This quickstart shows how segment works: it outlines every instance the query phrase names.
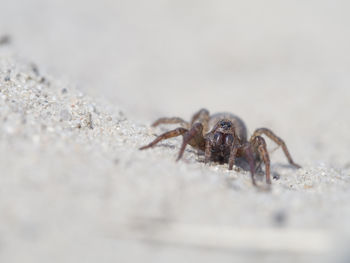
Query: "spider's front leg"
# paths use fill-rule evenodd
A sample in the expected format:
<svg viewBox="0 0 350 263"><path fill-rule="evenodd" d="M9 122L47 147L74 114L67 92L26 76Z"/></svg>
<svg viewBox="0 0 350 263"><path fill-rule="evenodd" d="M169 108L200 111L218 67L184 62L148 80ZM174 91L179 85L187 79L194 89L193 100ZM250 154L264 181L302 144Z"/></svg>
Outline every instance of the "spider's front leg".
<svg viewBox="0 0 350 263"><path fill-rule="evenodd" d="M207 138L206 137L205 148L205 158L204 163L206 164L210 162L211 157L212 153L211 148L212 148L211 141Z"/></svg>
<svg viewBox="0 0 350 263"><path fill-rule="evenodd" d="M188 144L189 144L193 147L199 149L204 150L205 144L205 140L203 136L203 125L200 123L195 123L191 129L186 133L183 136L183 142L181 147L179 153L178 157L176 161L180 160L182 157L184 152L187 145Z"/></svg>
<svg viewBox="0 0 350 263"><path fill-rule="evenodd" d="M154 146L159 142L163 140L179 136L185 134L188 130L180 127L180 128L175 129L164 133L159 136L153 141L147 145L140 148L138 149L142 150L153 147Z"/></svg>
<svg viewBox="0 0 350 263"><path fill-rule="evenodd" d="M236 159L240 145L236 144L233 144L231 149L228 163L229 165L229 170L233 170L232 169L235 164Z"/></svg>

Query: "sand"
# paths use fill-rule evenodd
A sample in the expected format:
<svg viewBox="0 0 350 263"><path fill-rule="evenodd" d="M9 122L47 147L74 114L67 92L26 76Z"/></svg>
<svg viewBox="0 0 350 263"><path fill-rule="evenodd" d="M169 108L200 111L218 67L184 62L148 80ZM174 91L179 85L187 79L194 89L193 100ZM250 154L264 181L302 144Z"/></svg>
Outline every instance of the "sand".
<svg viewBox="0 0 350 263"><path fill-rule="evenodd" d="M209 27L211 20L207 17L199 27L208 29L194 36L189 33L197 23L188 16L189 30L174 18L185 9L162 5L151 12L175 16L157 18L168 23L157 26L155 18L146 18L146 33L155 27L166 35L151 34L143 49L138 46L128 46L135 37L144 41L145 36L138 30L145 16L139 7L124 5L118 9L110 2L110 8L102 7L96 11L97 3L83 5L79 13L80 1L74 1L69 12L59 15L65 6L58 1L48 7L43 1L29 1L25 6L8 2L2 20L8 24L0 33L11 34L0 41L0 256L1 262L226 262L238 261L253 262L349 262L347 243L350 238L350 185L349 134L350 122L347 110L350 100L348 71L349 55L345 48L350 38L341 30L350 22L341 11L344 7L325 0L318 5L309 28L302 28L310 12L301 16L301 22L289 20L301 4L274 7L286 14L264 20L265 35L261 36L251 28L256 20L245 26L254 34L244 39L241 31L230 31L234 36L228 37L218 29L229 16L222 3L213 11L206 4L200 8L200 14L210 14L217 19L214 28ZM204 106L212 112L231 111L245 119L250 135L258 126L270 127L286 141L294 158L304 168L297 170L288 165L281 151L269 141L274 179L270 191L262 191L252 186L249 173L241 169L228 172L227 165L203 164L203 157L188 147L181 162L175 162L182 138L169 140L151 150L139 151L139 147L149 142L168 127L151 128L150 123L158 117L177 116L189 119L192 113ZM10 16L16 9L29 24L16 23ZM126 24L129 10L138 10L136 24ZM277 37L276 43L266 36L279 32L282 26L286 35ZM43 10L44 18L33 16L32 5ZM153 47L171 35L169 29L174 35L168 45ZM220 41L211 43L209 34L218 31ZM254 35L264 44L261 48L255 42L247 47ZM232 50L227 47L237 38L241 40ZM244 14L235 16L241 24L246 22ZM324 25L324 35L317 34L317 28ZM52 37L63 29L56 44ZM40 28L43 38L39 37L33 25ZM310 41L324 40L314 48ZM77 31L82 42L74 42ZM203 40L204 44L198 52L198 41ZM264 185L263 177L258 177L258 184ZM99 25L108 27L100 34ZM335 17L347 19L329 22ZM274 20L281 21L281 25L273 25ZM114 16L115 10L120 10L120 16ZM294 31L293 22L299 30ZM275 49L268 47L273 42Z"/></svg>

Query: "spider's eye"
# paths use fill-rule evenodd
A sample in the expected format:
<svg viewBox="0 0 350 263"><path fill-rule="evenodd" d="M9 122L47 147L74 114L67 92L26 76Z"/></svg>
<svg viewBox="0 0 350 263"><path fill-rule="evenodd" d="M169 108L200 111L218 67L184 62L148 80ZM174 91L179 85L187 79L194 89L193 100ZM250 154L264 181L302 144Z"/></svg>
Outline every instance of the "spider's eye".
<svg viewBox="0 0 350 263"><path fill-rule="evenodd" d="M221 144L222 142L223 137L221 133L215 133L214 136L214 140L215 144Z"/></svg>
<svg viewBox="0 0 350 263"><path fill-rule="evenodd" d="M232 144L234 139L232 135L231 134L227 134L225 137L225 144L227 145L231 145Z"/></svg>
<svg viewBox="0 0 350 263"><path fill-rule="evenodd" d="M222 121L220 124L222 128L228 129L226 128L231 128L231 123L227 121Z"/></svg>

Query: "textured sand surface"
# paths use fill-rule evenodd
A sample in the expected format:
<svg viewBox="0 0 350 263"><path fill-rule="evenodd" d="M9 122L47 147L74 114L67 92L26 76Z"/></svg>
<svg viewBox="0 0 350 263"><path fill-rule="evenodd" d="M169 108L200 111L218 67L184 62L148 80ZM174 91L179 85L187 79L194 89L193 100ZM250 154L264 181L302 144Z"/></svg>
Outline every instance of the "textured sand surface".
<svg viewBox="0 0 350 263"><path fill-rule="evenodd" d="M350 23L345 10L348 4L344 1L310 1L308 5L300 2L282 6L271 0L264 4L273 6L273 11L266 9L263 16L257 0L252 2L256 9L240 4L240 11L224 1L214 6L192 2L189 6L183 3L151 1L149 5L134 1L72 2L69 7L57 0L48 5L38 0L20 4L15 1L7 1L1 19L0 34L9 34L11 39L0 38L0 259L4 262L230 262L234 260L258 262L348 262L347 249L350 236L350 165L349 154L350 56L347 49L350 38L345 32ZM172 139L151 150L139 151L139 147L149 142L167 127L149 128L151 121L161 116L179 116L189 120L192 113L203 106L212 111L232 111L244 119L251 135L255 127L268 126L286 141L294 158L304 169L296 170L287 165L282 152L269 141L274 179L271 191L260 191L253 187L247 171L227 171L227 165L204 165L203 158L189 148L180 162L175 162L181 139ZM35 16L39 9L42 16Z"/></svg>
<svg viewBox="0 0 350 263"><path fill-rule="evenodd" d="M1 67L1 143L1 256L8 261L38 260L58 262L84 259L91 263L101 257L107 262L118 260L138 260L163 261L164 257L173 256L174 262L190 254L195 259L210 261L218 257L228 261L238 256L230 253L263 253L270 260L275 253L291 254L290 258L324 255L334 248L332 241L341 242L339 234L348 229L348 220L350 216L349 199L349 173L322 163L310 165L305 161L305 168L297 171L277 163L273 165L273 172L281 178L273 181L271 192L259 192L252 186L248 172L229 172L226 165L219 166L214 164L208 167L201 162L202 157L191 151L187 151L182 162L174 163L180 140L171 140L150 151L139 152L137 148L152 139L154 131L126 118L121 110L105 102L92 99L67 84L37 73L32 64L12 56L2 54L0 63ZM211 248L210 252L200 248Z"/></svg>

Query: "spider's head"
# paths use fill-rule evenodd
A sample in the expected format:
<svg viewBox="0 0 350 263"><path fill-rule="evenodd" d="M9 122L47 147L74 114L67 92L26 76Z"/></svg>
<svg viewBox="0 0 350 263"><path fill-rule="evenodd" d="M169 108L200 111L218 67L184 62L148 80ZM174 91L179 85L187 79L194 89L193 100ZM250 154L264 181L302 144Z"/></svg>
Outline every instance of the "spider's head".
<svg viewBox="0 0 350 263"><path fill-rule="evenodd" d="M218 147L222 147L227 148L225 147L230 147L234 141L234 128L232 122L228 120L222 120L217 123L216 128L213 134L213 141L214 145Z"/></svg>
<svg viewBox="0 0 350 263"><path fill-rule="evenodd" d="M224 133L230 132L232 128L233 125L231 121L227 120L222 120L218 123L218 127L217 130L219 130Z"/></svg>

